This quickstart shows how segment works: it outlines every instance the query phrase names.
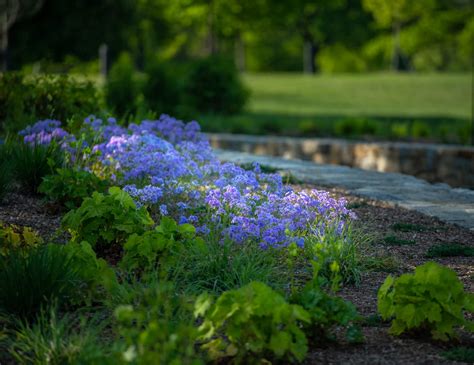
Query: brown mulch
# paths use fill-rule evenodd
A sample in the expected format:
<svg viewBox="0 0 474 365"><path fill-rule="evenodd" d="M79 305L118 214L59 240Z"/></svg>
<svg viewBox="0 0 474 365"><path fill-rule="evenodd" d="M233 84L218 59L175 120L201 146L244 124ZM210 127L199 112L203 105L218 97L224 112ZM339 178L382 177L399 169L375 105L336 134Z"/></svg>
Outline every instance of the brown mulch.
<svg viewBox="0 0 474 365"><path fill-rule="evenodd" d="M360 286L349 286L342 289L340 295L356 305L361 315L365 317L376 315L377 290L390 272L396 275L414 270L413 268L427 261L432 260L452 268L459 276L467 291L474 292L474 257L455 257L427 259L426 252L432 245L455 242L474 247L474 232L452 224L445 223L435 218L380 202L352 196L339 189L319 188L331 191L334 195L340 197L344 196L358 217L356 225L371 238L370 246L363 252L368 256L378 258L379 266L368 272L364 272ZM309 364L321 363L331 364L452 364L456 362L446 360L441 356L442 352L454 346L474 347L474 336L462 332L458 342L446 344L434 342L428 338L421 338L404 336L395 337L388 334L388 324L380 322L372 326L364 326L365 343L356 345L339 343L320 348L313 347L304 363ZM61 236L56 233L60 225L61 215L50 210L36 197L12 193L0 206L0 222L31 227L39 232L45 240ZM384 241L385 236L395 236L400 239L413 240L416 244L395 246L387 245ZM425 229L421 231L401 232L392 226L397 223L415 224ZM116 261L119 253L111 251L112 261ZM296 188L316 188L313 186L301 185Z"/></svg>
<svg viewBox="0 0 474 365"><path fill-rule="evenodd" d="M379 270L364 272L359 286L347 286L340 291L340 296L354 303L363 317L374 316L377 312L377 290L390 272L394 275L412 271L415 267L429 261L434 261L453 269L463 283L466 291L474 293L474 257L466 257L426 258L426 252L430 247L445 243L457 243L474 247L474 232L456 225L445 223L436 218L381 202L353 196L340 189L302 185L298 188L313 188L330 191L335 197L345 197L358 218L356 225L367 234L371 241L366 254L383 258L390 264L386 268L388 272L384 272L383 267ZM443 359L441 353L454 346L474 347L474 335L462 332L457 343L446 344L435 342L427 338L394 337L388 334L389 324L381 323L379 327L364 327L365 343L358 345L338 344L311 352L306 363L345 364L451 364L459 363ZM394 236L400 239L416 241L414 244L396 246L388 245L383 241L386 236ZM422 231L403 232L393 227L396 223L417 225Z"/></svg>

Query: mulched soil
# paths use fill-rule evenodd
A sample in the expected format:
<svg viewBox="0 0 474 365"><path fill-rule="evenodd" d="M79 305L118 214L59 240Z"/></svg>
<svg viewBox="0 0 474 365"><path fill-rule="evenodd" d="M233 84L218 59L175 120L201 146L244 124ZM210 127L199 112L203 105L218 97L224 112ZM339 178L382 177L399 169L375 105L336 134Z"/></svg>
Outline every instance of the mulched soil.
<svg viewBox="0 0 474 365"><path fill-rule="evenodd" d="M377 290L390 271L395 275L413 270L413 268L429 260L438 262L455 270L462 281L467 291L474 292L474 257L426 258L426 252L430 247L439 244L455 242L474 247L474 232L419 213L396 207L390 206L385 203L352 196L340 189L320 188L331 191L337 197L345 197L358 217L357 226L371 237L371 242L364 254L373 259L372 271L364 272L360 286L349 286L342 289L340 295L356 305L361 315L368 317L376 314ZM459 341L447 344L435 342L427 338L416 336L395 337L388 334L389 324L376 321L373 325L362 327L366 339L363 344L352 345L341 342L320 348L313 347L304 363L309 364L321 363L332 364L457 364L442 358L441 353L454 346L474 347L474 336L461 331ZM0 206L0 222L31 227L39 232L45 240L52 239L65 241L67 237L56 232L60 226L61 214L47 207L39 198L12 192ZM383 239L388 236L394 236L399 239L416 241L414 244L395 246L387 245ZM415 230L404 232L392 226L397 223L417 225ZM111 256L111 261L115 264L120 253L114 252L110 253L104 252L104 256ZM308 185L300 185L295 188L316 188Z"/></svg>
<svg viewBox="0 0 474 365"><path fill-rule="evenodd" d="M436 218L430 217L420 213L389 205L383 202L352 196L340 189L302 185L296 188L312 188L328 190L336 197L344 197L358 217L357 225L372 238L366 254L374 257L378 257L387 265L382 265L377 270L364 273L359 287L349 286L342 289L339 294L356 305L361 315L367 317L376 315L377 291L390 271L394 275L412 271L417 266L429 261L435 261L454 270L463 283L466 291L474 292L474 257L466 257L427 258L426 254L429 248L436 245L454 242L474 247L474 232L452 224L445 223ZM377 327L364 326L365 343L359 345L337 344L311 352L306 363L345 364L454 364L459 362L445 360L440 354L454 346L474 347L474 335L462 332L457 343L445 344L414 336L395 337L388 334L389 324L380 322ZM415 241L414 244L396 246L388 245L383 241L386 236L394 236L400 239ZM408 224L415 225L415 230L404 232L397 229L397 224Z"/></svg>

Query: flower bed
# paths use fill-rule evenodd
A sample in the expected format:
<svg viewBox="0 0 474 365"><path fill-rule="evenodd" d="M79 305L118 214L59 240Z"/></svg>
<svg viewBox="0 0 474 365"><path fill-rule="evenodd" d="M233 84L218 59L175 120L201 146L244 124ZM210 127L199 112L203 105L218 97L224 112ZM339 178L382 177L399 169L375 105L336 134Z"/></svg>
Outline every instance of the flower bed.
<svg viewBox="0 0 474 365"><path fill-rule="evenodd" d="M41 121L21 132L25 142L47 144L56 141L66 150L72 162L102 177L110 179L114 184L120 186L133 197L138 206L143 206L160 215L173 217L181 223L191 223L195 225L198 233L208 234L212 231L223 240L228 239L236 243L254 242L263 248L287 246L294 241L301 248L307 235L324 235L326 230L335 230L341 235L346 221L356 217L348 210L344 199L335 200L325 192L316 190L297 192L284 185L279 174L263 173L256 164L251 171L230 163L221 163L213 153L208 141L201 132L197 122L184 123L166 115L156 121L144 121L140 124L131 124L127 129L117 125L115 120L111 118L106 122L92 117L87 118L77 137L64 131L58 121Z"/></svg>
<svg viewBox="0 0 474 365"><path fill-rule="evenodd" d="M386 275L379 272L393 269L394 261L373 255L367 244L367 235L354 229L356 218L345 200L325 191L284 184L281 176L255 164L244 167L218 161L196 122L186 124L168 116L123 127L113 119L104 122L91 116L74 135L56 121L44 120L20 132L21 141L8 140L0 146L0 165L15 184L0 185L0 198L7 194L6 209L0 208L0 235L0 325L6 336L0 336L0 362L32 363L97 364L171 364L300 362L322 351L320 346L332 342L340 355L350 348L363 352L377 339L389 340L387 327L368 331L373 324L385 323L374 314L377 307L376 290ZM472 310L473 299L451 269L432 263L416 262L416 273L387 278L378 292L378 311L386 321L392 321L391 333L395 335L420 331L446 342L473 329L463 313ZM402 223L391 225L391 251L415 250L416 242L397 235L413 231L423 234L431 232L425 225ZM443 251L442 255L473 255L468 245L460 244ZM448 356L470 358L469 349L457 348ZM369 223L361 201L351 206ZM30 215L32 226L41 227L41 236L21 220ZM357 304L371 302L361 315L347 297ZM375 272L376 281L362 280ZM371 217L384 222L383 214ZM367 345L360 344L367 334Z"/></svg>

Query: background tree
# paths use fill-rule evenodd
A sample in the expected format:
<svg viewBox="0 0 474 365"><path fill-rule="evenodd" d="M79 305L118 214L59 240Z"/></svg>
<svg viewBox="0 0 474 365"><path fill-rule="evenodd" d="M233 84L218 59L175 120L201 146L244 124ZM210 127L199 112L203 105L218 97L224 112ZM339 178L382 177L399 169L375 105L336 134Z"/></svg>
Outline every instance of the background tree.
<svg viewBox="0 0 474 365"><path fill-rule="evenodd" d="M435 0L419 0L415 1L409 0L363 0L363 4L366 9L371 12L379 25L383 28L391 28L392 32L392 49L391 66L392 70L399 70L400 68L401 51L400 44L400 33L403 26L419 17L425 12L430 12L434 8Z"/></svg>

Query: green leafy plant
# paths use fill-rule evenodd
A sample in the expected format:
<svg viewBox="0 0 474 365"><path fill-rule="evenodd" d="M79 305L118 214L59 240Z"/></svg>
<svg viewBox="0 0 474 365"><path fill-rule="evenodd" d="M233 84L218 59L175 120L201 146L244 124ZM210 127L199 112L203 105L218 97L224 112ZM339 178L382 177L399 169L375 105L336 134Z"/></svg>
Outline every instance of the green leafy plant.
<svg viewBox="0 0 474 365"><path fill-rule="evenodd" d="M462 285L455 272L450 269L433 262L429 262L416 268L414 273L402 275L396 279L389 275L378 291L378 309L383 319L393 318L390 333L397 335L413 329L422 329L429 330L434 339L445 340L455 335L454 326L466 326L470 331L474 329L473 323L466 320L463 315L464 310L474 312L474 295L465 292Z"/></svg>
<svg viewBox="0 0 474 365"><path fill-rule="evenodd" d="M77 288L81 281L78 269L71 266L71 261L66 252L60 245L46 245L30 251L27 255L12 250L8 256L0 256L0 309L7 313L30 318L37 314L41 308L56 303L60 306L71 302L78 295Z"/></svg>
<svg viewBox="0 0 474 365"><path fill-rule="evenodd" d="M110 187L107 194L94 192L91 197L84 199L80 207L67 213L62 220L62 225L71 233L73 242L77 242L88 241L92 246L116 243L124 243L129 236L135 233L140 234L153 225L153 221L150 216L145 207L138 209L129 194L117 187Z"/></svg>
<svg viewBox="0 0 474 365"><path fill-rule="evenodd" d="M456 243L443 243L430 247L427 252L426 256L431 258L438 257L454 257L459 256L474 257L474 248L469 246Z"/></svg>
<svg viewBox="0 0 474 365"><path fill-rule="evenodd" d="M331 284L333 293L328 293L321 288L327 279L319 277L319 272L320 264L313 261L314 270L313 277L300 292L293 296L292 301L300 305L310 314L311 322L305 325L307 335L311 337L315 342L322 342L336 339L333 331L335 327L344 327L346 339L350 342L357 343L363 341L363 336L357 324L360 318L355 306L350 302L336 296L335 293L338 289L340 277L338 274L339 266L335 261L331 266L331 270L333 271Z"/></svg>
<svg viewBox="0 0 474 365"><path fill-rule="evenodd" d="M25 190L30 193L37 193L43 177L53 172L55 168L61 166L63 159L63 155L60 149L54 143L47 146L38 144L32 145L24 143L19 143L13 146L12 155L12 159L13 177L21 186Z"/></svg>
<svg viewBox="0 0 474 365"><path fill-rule="evenodd" d="M186 298L178 297L171 283L162 283L153 282L148 284L147 288L135 293L135 305L121 305L115 309L115 314L118 324L118 332L124 343L123 350L121 350L121 357L126 363L141 364L203 364L202 360L198 358L194 347L197 336L197 329L191 325L192 321L192 315Z"/></svg>
<svg viewBox="0 0 474 365"><path fill-rule="evenodd" d="M361 276L361 261L359 257L359 247L368 239L364 235L353 229L350 225L346 224L342 233L338 232L336 227L330 228L328 226L323 235L310 235L305 240L305 247L306 255L312 260L317 261L320 266L318 271L318 275L327 279L331 278L332 272L330 267L335 261L339 266L339 271L338 273L341 277L343 283L352 283L359 284Z"/></svg>
<svg viewBox="0 0 474 365"><path fill-rule="evenodd" d="M68 261L71 269L76 272L79 278L78 287L78 295L76 298L77 304L81 304L85 303L91 305L94 300L105 301L108 294L112 294L117 290L118 284L117 278L114 270L109 266L105 260L97 257L95 252L88 242L84 241L79 243L70 242L63 246Z"/></svg>
<svg viewBox="0 0 474 365"><path fill-rule="evenodd" d="M96 320L77 318L69 314L59 317L55 308L41 310L35 321L31 324L25 321L17 321L15 328L11 334L11 339L7 345L11 356L18 364L36 364L40 365L63 364L108 364L108 354L100 343L100 335L103 325L99 326Z"/></svg>
<svg viewBox="0 0 474 365"><path fill-rule="evenodd" d="M202 348L207 350L211 358L216 359L231 357L235 363L246 363L257 360L267 360L273 358L285 359L291 361L303 361L308 348L306 336L300 327L302 323L310 323L310 314L299 305L290 304L279 294L263 283L257 282L252 282L241 288L225 292L214 302L208 295L201 295L196 302L195 313L196 317L203 317L203 324L199 327L200 335L200 340L204 342Z"/></svg>
<svg viewBox="0 0 474 365"><path fill-rule="evenodd" d="M162 217L159 225L154 230L145 232L140 235L136 234L132 234L128 239L124 246L125 253L120 263L122 268L129 272L136 270L152 271L157 268L159 261L170 254L172 247L177 244L190 239L195 238L195 228L190 224L186 224L178 225L173 219L166 217Z"/></svg>
<svg viewBox="0 0 474 365"><path fill-rule="evenodd" d="M14 225L7 225L0 222L0 255L6 256L12 251L21 251L26 253L30 250L40 245L43 241L39 234L33 230L29 227L22 227Z"/></svg>
<svg viewBox="0 0 474 365"><path fill-rule="evenodd" d="M90 196L94 191L103 192L106 190L107 185L107 181L102 180L92 173L82 170L67 168L58 168L54 174L43 177L43 180L39 187L38 191L46 196L47 200L55 203L70 209L74 209L81 205L83 199Z"/></svg>

